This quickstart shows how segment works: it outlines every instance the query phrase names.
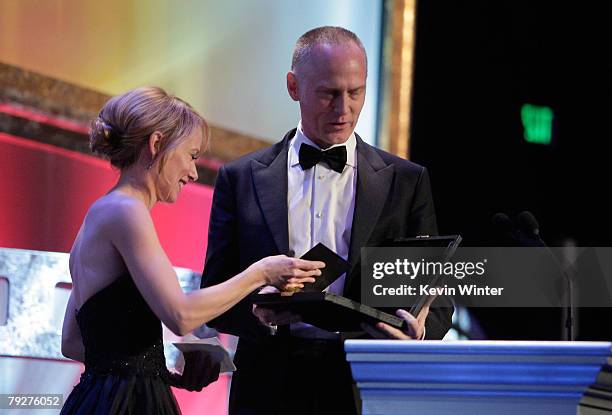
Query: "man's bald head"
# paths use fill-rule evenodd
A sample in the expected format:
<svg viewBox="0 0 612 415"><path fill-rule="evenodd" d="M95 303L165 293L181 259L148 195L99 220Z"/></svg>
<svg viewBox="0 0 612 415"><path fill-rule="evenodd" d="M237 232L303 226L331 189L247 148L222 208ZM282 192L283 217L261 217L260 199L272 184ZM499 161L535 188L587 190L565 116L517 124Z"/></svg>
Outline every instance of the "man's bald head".
<svg viewBox="0 0 612 415"><path fill-rule="evenodd" d="M316 46L326 44L330 45L357 46L362 52L367 67L367 57L365 49L360 39L352 32L342 27L328 26L324 26L310 30L302 35L295 44L292 59L291 71L295 73L299 73L299 68L309 61L309 58Z"/></svg>

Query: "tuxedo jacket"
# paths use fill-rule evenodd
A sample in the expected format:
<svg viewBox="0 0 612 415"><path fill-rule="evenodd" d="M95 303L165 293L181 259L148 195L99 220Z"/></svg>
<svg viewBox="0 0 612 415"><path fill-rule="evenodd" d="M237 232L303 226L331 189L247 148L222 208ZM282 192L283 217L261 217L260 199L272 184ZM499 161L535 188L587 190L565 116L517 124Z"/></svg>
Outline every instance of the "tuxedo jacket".
<svg viewBox="0 0 612 415"><path fill-rule="evenodd" d="M287 193L288 179L287 165L288 145L296 130L287 133L283 140L269 148L255 152L228 163L220 168L215 186L210 219L206 263L202 278L202 287L218 284L241 272L256 261L270 255L287 254L289 250ZM356 134L357 170L356 196L350 244L349 260L351 267L345 279L344 296L359 301L361 296L359 255L362 246L374 246L381 242L395 238L437 234L437 226L428 173L424 167L395 156L369 145ZM208 324L214 328L253 341L270 334L268 327L262 325L252 313L252 302L247 298ZM426 339L441 339L450 327L453 307L441 300L438 307L432 307L426 322Z"/></svg>

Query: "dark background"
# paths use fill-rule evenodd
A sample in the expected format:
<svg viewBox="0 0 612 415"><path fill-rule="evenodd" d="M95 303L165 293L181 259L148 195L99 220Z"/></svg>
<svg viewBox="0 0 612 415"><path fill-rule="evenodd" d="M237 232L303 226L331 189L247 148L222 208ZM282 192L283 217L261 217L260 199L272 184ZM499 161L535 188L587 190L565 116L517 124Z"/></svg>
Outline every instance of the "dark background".
<svg viewBox="0 0 612 415"><path fill-rule="evenodd" d="M441 234L462 234L465 246L503 245L509 243L490 223L493 213L504 212L512 216L524 210L532 211L539 222L543 238L550 246L562 246L568 239L580 246L612 246L612 221L609 122L612 106L612 67L609 56L612 50L611 7L602 3L574 3L566 5L553 1L495 1L475 0L460 2L418 1L410 159L429 168ZM548 309L526 310L474 309L473 313L489 339L561 339L561 311ZM550 146L531 144L524 141L520 110L525 103L550 107L555 112L553 142ZM612 340L612 309L580 309L578 340Z"/></svg>

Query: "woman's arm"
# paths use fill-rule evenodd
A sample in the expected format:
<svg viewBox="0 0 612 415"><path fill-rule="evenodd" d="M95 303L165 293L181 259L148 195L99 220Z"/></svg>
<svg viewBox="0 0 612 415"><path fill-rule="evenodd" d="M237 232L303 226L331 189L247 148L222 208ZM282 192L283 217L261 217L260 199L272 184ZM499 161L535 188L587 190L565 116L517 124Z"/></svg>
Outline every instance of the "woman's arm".
<svg viewBox="0 0 612 415"><path fill-rule="evenodd" d="M159 241L150 215L144 204L130 201L121 204L108 213L112 216L104 230L123 258L136 285L148 305L166 326L177 335L184 335L226 311L261 285L300 285L306 282L313 282L315 276L320 274L319 268L323 267L324 263L307 261L281 256L265 258L234 277L220 284L186 294L182 291L173 268Z"/></svg>
<svg viewBox="0 0 612 415"><path fill-rule="evenodd" d="M84 347L80 331L76 319L76 304L74 291L75 289L73 286L67 306L63 323L61 345L61 352L66 357L80 362L84 362Z"/></svg>

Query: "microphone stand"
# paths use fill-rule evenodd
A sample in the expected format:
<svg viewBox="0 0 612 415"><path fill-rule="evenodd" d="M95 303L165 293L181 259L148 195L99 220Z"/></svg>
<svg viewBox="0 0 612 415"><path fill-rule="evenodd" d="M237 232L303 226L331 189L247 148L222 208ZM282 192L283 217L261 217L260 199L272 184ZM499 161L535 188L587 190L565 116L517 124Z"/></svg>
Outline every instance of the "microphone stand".
<svg viewBox="0 0 612 415"><path fill-rule="evenodd" d="M565 340L571 341L575 341L574 320L573 316L574 312L573 296L574 289L573 278L575 273L571 265L564 267L546 244L541 238L538 233L533 232L532 235L525 236L525 232L517 231L523 236L515 239L524 246L533 246L545 248L557 265L565 282L566 289L565 292L565 307L563 307L565 316L564 320ZM567 271L571 269L571 273ZM528 243L525 239L529 240Z"/></svg>
<svg viewBox="0 0 612 415"><path fill-rule="evenodd" d="M565 316L564 321L565 339L571 341L575 341L574 320L573 316L574 312L573 291L574 291L573 280L576 274L572 265L568 264L566 268L559 261L540 236L537 222L534 216L529 212L522 212L519 216L519 222L521 222L521 229L517 229L507 215L500 213L494 216L493 221L499 227L505 229L512 239L524 247L541 247L546 249L546 250L556 263L566 283L566 304L564 308ZM568 273L567 269L572 271Z"/></svg>
<svg viewBox="0 0 612 415"><path fill-rule="evenodd" d="M573 341L575 340L575 323L574 314L575 310L574 299L574 280L576 273L572 263L567 258L563 258L566 260L566 267L561 269L566 281L566 294L567 294L565 310L565 328L566 340Z"/></svg>

